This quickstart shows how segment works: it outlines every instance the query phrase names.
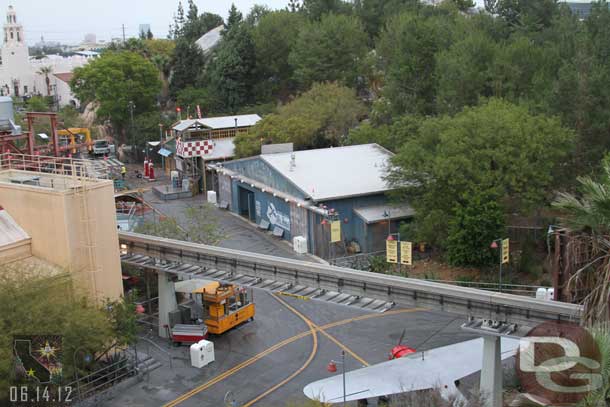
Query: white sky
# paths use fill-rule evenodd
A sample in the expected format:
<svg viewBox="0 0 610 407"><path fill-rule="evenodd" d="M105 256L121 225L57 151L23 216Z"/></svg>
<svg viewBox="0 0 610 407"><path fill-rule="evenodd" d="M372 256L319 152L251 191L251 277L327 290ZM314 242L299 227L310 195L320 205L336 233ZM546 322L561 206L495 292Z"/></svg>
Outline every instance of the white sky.
<svg viewBox="0 0 610 407"><path fill-rule="evenodd" d="M58 41L63 43L74 44L82 41L86 33L95 33L98 39L108 40L122 35L122 24L125 25L126 36L137 36L139 24L150 24L153 34L158 38L165 38L177 7L179 0L0 0L0 21L5 22L4 16L9 5L13 5L17 13L17 18L24 27L26 40L30 45L39 41L42 34L46 41ZM231 0L195 0L200 13L206 11L218 14L225 18L232 2ZM234 0L236 7L246 14L254 4L264 4L273 9L286 7L288 0Z"/></svg>
<svg viewBox="0 0 610 407"><path fill-rule="evenodd" d="M108 40L122 36L122 24L125 24L126 37L137 36L140 24L150 24L152 32L156 38L166 38L168 31L168 27L177 8L178 0L0 0L0 21L4 22L4 16L10 3L15 7L18 19L24 27L26 40L30 45L39 41L43 34L45 41L56 41L66 44L76 44L81 42L87 33L95 33L98 40ZM225 18L233 1L245 16L254 4L263 4L273 9L283 8L288 4L288 0L195 0L200 13L206 11L218 14ZM480 6L484 0L475 0ZM185 7L188 0L182 0Z"/></svg>

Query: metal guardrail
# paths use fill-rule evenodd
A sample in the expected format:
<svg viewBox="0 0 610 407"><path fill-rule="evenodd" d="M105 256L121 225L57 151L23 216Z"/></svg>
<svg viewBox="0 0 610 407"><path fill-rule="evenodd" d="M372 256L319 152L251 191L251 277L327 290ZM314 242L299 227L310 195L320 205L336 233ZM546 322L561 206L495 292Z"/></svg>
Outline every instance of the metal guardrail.
<svg viewBox="0 0 610 407"><path fill-rule="evenodd" d="M492 319L529 326L542 322L562 320L578 321L582 310L580 305L549 301L515 295L482 290L396 276L385 275L320 264L186 242L127 232L119 232L122 253L129 253L147 256L165 261L200 265L205 268L224 269L228 271L245 275L330 290L335 290L353 295L365 295L369 297L393 302L405 306L413 306L455 313L478 318Z"/></svg>
<svg viewBox="0 0 610 407"><path fill-rule="evenodd" d="M0 153L0 170L16 170L27 171L51 174L61 176L75 176L80 178L99 179L109 179L108 166L99 161L84 159L80 159L69 157L62 157L8 153Z"/></svg>

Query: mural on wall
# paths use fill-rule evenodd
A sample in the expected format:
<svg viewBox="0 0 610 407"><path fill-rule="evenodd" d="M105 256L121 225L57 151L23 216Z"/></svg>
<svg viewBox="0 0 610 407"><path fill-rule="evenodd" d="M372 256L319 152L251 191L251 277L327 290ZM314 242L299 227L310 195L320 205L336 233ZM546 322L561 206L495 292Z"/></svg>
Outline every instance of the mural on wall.
<svg viewBox="0 0 610 407"><path fill-rule="evenodd" d="M261 202L257 200L255 203L255 207L256 215L257 218L261 218Z"/></svg>
<svg viewBox="0 0 610 407"><path fill-rule="evenodd" d="M290 231L290 217L276 209L275 205L271 202L267 205L267 210L266 214L268 219L271 224L278 226L286 230Z"/></svg>

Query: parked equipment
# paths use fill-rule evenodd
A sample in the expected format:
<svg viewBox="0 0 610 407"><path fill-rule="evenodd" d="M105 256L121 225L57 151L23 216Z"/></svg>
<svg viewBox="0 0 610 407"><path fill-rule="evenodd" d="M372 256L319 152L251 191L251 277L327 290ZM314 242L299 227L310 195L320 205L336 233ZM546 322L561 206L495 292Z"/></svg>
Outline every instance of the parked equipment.
<svg viewBox="0 0 610 407"><path fill-rule="evenodd" d="M194 295L200 295L203 306L203 318L209 333L218 335L223 333L234 327L254 318L255 312L255 306L251 299L251 294L244 288L238 287L232 284L227 284L216 282L210 282L210 283L194 291Z"/></svg>
<svg viewBox="0 0 610 407"><path fill-rule="evenodd" d="M208 336L208 330L206 326L202 324L193 325L187 324L175 324L171 329L171 338L174 343L197 343L207 338Z"/></svg>
<svg viewBox="0 0 610 407"><path fill-rule="evenodd" d="M57 130L57 134L60 139L60 146L63 147L69 148L71 153L73 154L77 153L78 149L83 146L87 147L88 151L92 152L92 141L90 131L88 128L69 128L65 129Z"/></svg>

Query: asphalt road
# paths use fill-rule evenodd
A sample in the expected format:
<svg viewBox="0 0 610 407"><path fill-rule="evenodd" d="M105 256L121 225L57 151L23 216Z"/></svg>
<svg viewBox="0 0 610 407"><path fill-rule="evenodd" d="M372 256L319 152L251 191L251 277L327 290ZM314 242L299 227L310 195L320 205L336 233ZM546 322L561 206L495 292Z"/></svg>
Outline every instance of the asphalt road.
<svg viewBox="0 0 610 407"><path fill-rule="evenodd" d="M180 406L222 406L225 393L233 391L239 406L246 404L299 370L309 360L313 347L312 335L304 335L261 357L245 367L236 370L231 374L226 373L242 363L247 362L276 344L310 330L305 322L279 302L268 292L257 290L254 295L257 311L255 320L213 339L215 345L216 361L205 368L195 369L182 360L175 359L172 370L165 361L164 366L150 373L148 379L107 401L104 406L161 406L178 399ZM280 298L318 326L344 320L344 324L325 331L367 363L374 364L387 360L389 351L397 342L403 329L406 333L403 343L420 351L473 338L459 329L463 320L449 314L419 310L406 310L402 313L372 314L350 307L312 300L306 301L285 297ZM288 403L307 401L301 390L308 383L329 376L326 367L330 359L340 359L341 347L318 332L318 346L311 363L290 381L253 405L260 406L284 406ZM172 348L163 340L160 344L168 349L177 357L187 357L188 347ZM351 356L346 355L346 370L356 369L362 366L362 362ZM179 399L183 394L203 386L204 388L187 398ZM217 377L225 377L212 385L204 385ZM349 322L353 318L360 317L371 314L370 318Z"/></svg>
<svg viewBox="0 0 610 407"><path fill-rule="evenodd" d="M232 213L213 206L210 209L218 225L219 231L223 237L217 246L228 248L294 259L313 260L312 256L305 255L301 256L295 253L289 245L285 242L257 229L256 226ZM184 216L185 210L190 207L197 207L204 203L203 196L199 195L194 198L169 201L164 201L160 199L151 192L145 192L144 197L146 202L165 215L173 217L180 225L184 225L187 221Z"/></svg>

